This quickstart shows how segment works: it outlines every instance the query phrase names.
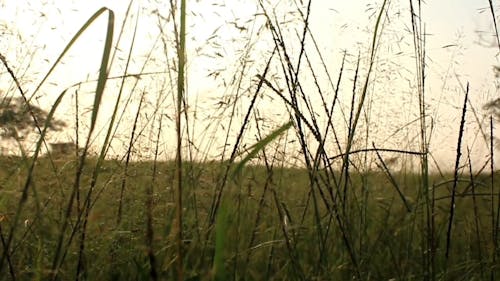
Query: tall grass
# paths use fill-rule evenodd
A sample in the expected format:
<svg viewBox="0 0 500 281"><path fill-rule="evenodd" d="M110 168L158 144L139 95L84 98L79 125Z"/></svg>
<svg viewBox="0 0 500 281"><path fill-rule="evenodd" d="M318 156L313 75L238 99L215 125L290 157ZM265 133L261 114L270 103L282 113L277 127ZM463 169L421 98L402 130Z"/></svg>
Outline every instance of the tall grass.
<svg viewBox="0 0 500 281"><path fill-rule="evenodd" d="M437 174L432 169L431 138L435 124L428 110L427 64L425 18L421 1L405 1L414 61L412 94L416 99L416 120L408 122L415 138L395 147L371 138L377 126L373 118L380 63L394 1L380 0L372 17L367 49L344 50L338 65L331 66L320 46L312 25L314 1L290 1L292 13L283 15L272 3L259 0L255 24L262 20L260 28L238 27L249 34L236 62L236 69L225 89L228 93L206 123L197 117L203 113L189 98L190 68L189 59L189 8L185 0L177 2L171 0L166 11L156 9L161 48L155 45L145 57L139 74L130 72L140 34L139 17L144 17L137 3L130 0L118 37L115 41L115 16L112 10L103 8L94 13L75 34L35 88L33 95L37 93L79 38L107 12L105 38L96 80L86 82L96 84L88 117L81 112L79 91L75 91L75 141L84 148L72 155L43 154L50 124L72 86L59 94L44 124L37 124L38 136L33 155L25 151L21 157L0 155L0 241L3 249L0 264L0 280L412 280L494 280L498 275L500 196L493 159L494 143L493 118L490 118L488 148L489 174L475 172L470 146L465 162L462 156L466 139L469 84L464 92L454 170ZM27 105L31 102L8 59L1 55L3 64ZM154 49L161 49L166 71L148 72L146 67L156 59ZM272 118L262 109L270 100L275 107L286 111L282 120ZM122 36L129 21L134 29L129 43L123 49ZM117 81L117 94L107 112L105 98L112 93L110 83ZM117 142L123 142L124 154L113 159L109 154ZM217 149L210 138L224 139L218 155L210 156ZM399 169L390 163L395 159L404 167L419 163L414 169ZM117 67L120 48L126 53L123 68ZM263 51L256 46L259 40L272 42ZM145 153L150 159L141 158L140 148L152 148ZM132 120L127 125L125 116L132 106ZM79 129L82 124L88 128L82 140ZM200 126L203 134L208 139L195 139ZM165 147L176 147L172 157ZM256 52L266 59L254 61ZM120 68L118 77L110 74ZM151 77L144 86L140 80ZM106 124L99 123L104 113ZM490 1L493 18L495 9Z"/></svg>
<svg viewBox="0 0 500 281"><path fill-rule="evenodd" d="M183 103L185 91L184 83L185 81L186 55L186 0L180 0L180 31L177 33L177 25L174 25L176 35L178 68L177 73L176 115L175 117L176 137L177 143L176 148L176 175L175 179L176 185L176 226L175 226L177 245L177 280L184 280L183 258L184 260L183 249L183 186L182 145L182 131L181 122L183 108ZM171 0L171 10L174 17L176 8Z"/></svg>

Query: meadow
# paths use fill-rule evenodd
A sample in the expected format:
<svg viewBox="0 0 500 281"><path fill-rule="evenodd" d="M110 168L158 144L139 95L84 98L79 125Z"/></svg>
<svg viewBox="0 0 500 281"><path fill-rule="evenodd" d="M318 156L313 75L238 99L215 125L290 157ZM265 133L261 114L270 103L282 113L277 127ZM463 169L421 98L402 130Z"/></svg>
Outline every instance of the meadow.
<svg viewBox="0 0 500 281"><path fill-rule="evenodd" d="M217 220L211 221L212 201L225 167L216 163L184 163L183 195L184 199L183 224L184 273L187 280L205 280L217 277L227 280L304 280L345 280L355 278L366 280L427 280L429 258L433 258L433 269L438 280L486 280L499 269L491 260L495 246L492 239L491 216L492 197L489 176L464 177L456 187L456 209L449 255L445 258L450 196L453 185L453 175L429 175L429 181L434 191L432 226L434 230L432 256L426 249L429 242L425 203L422 197L420 176L413 173L397 173L390 176L381 172L352 173L347 186L349 199L338 207L333 206L334 199L342 202L340 198L331 198L332 190L320 183L311 190L308 170L281 167L247 166L242 170L238 180L228 180ZM5 245L13 220L18 221L11 252L6 257L3 280L49 280L56 271L59 280L75 279L75 270L82 257L81 278L92 280L150 280L153 268L157 279L176 279L175 263L176 255L175 235L172 228L175 215L174 162L131 162L128 167L117 161L105 161L100 169L99 179L95 184L89 214L84 212L91 179L88 175L96 161L90 159L73 204L69 205L77 162L66 158L51 160L42 156L37 162L30 190L21 213L18 205L23 195L21 191L28 172L21 158L3 157L0 162L2 167L2 240ZM79 256L80 226L87 224L84 257ZM318 172L316 180L324 182L328 176L337 175ZM222 278L213 271L216 261L221 263Z"/></svg>
<svg viewBox="0 0 500 281"><path fill-rule="evenodd" d="M156 10L157 20L164 25L158 40L164 47L154 46L143 62L146 67L155 51L161 50L167 70L159 73L130 71L137 28L128 42L120 42L127 23L138 28L131 0L120 29L115 30L115 15L112 9L100 8L81 26L29 93L14 64L2 53L0 58L11 87L1 92L2 96L21 95L33 124L32 140L13 133L4 140L15 144L20 152L0 155L0 280L496 280L500 275L500 188L495 163L495 125L498 107L494 101L483 107L472 102L468 82L459 92L456 123L451 124L456 133L443 144L430 144L438 126L428 104L426 38L420 1L409 1L405 18L385 0L374 6L366 48L344 51L333 68L325 60L309 25L312 1L291 6L293 21L280 20L269 1L256 1L262 26L246 37L232 77L220 85L228 92L203 113L187 90L189 30L189 1L170 2L165 16ZM98 70L94 78L61 90L43 117L31 105L68 54L100 18L106 25ZM388 70L384 61L391 57L390 21L404 20L408 28L401 41L410 45L410 93L413 107L405 111L408 103L392 104L403 111L395 114L405 125L384 128L374 117L383 113L376 105L388 98L374 98L391 83L380 82ZM72 112L66 123L75 147L64 154L50 149L50 135L62 111ZM450 169L441 169L431 150L438 145L450 145L455 157ZM259 50L262 60L254 61L258 36L266 35L271 44ZM476 161L472 145L486 147L486 154ZM91 101L84 104L84 84L91 87ZM392 133L384 142L374 136L385 129ZM266 106L274 107L280 117L264 112ZM468 139L475 129L483 134L472 141ZM480 107L488 117L479 122ZM495 8L490 0L492 19L496 20ZM106 93L113 92L111 104Z"/></svg>

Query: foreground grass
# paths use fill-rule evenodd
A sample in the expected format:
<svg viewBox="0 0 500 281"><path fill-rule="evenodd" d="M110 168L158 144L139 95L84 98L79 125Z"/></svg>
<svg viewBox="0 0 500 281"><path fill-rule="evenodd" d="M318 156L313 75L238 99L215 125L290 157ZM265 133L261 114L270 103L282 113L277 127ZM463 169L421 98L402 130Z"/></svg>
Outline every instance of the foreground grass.
<svg viewBox="0 0 500 281"><path fill-rule="evenodd" d="M264 166L246 166L239 178L229 182L223 204L225 214L223 234L211 228L209 221L212 196L225 165L214 163L184 163L184 264L185 276L194 280L209 280L214 278L213 267L215 251L223 263L224 278L228 280L283 280L294 279L323 280L327 279L344 280L351 279L359 273L363 280L426 280L423 260L425 250L421 247L424 236L423 204L419 204L419 179L418 175L401 173L393 175L406 200L406 205L385 174L375 172L351 174L349 187L351 191L348 206L340 212L343 218L341 227L335 222L335 213L319 203L315 209L309 202L313 199L306 169L277 168L270 173ZM125 175L123 163L108 159L103 165L91 204L92 208L88 220L83 277L92 280L149 280L151 264L148 258L148 249L152 245L158 279L171 279L175 277L176 243L172 228L175 211L175 199L172 186L175 168L173 162L157 162L157 176L152 175L153 162L131 163ZM54 167L47 157L38 159L27 203L21 215L21 224L16 232L8 257L9 261L2 270L1 280L45 280L53 278L52 265L75 174L75 161L65 157L54 160ZM449 205L452 174L441 176L430 175L429 181L435 192L435 253L437 278L445 280L469 280L488 279L491 272L498 272L498 267L490 263L490 255L493 248L488 177L477 176L474 180L474 189L470 185L471 179L465 176L459 185L450 256L447 265L444 256ZM15 157L1 157L0 209L2 241L8 236L27 172L22 160ZM78 217L84 204L80 201L75 203L69 219L70 225L65 234L64 253L58 275L59 280L74 280L78 261L78 243L68 240L79 227ZM148 199L152 204L153 241L147 241ZM80 191L83 195L90 183L89 172L93 159L85 169ZM117 224L120 193L124 176L126 183L122 204L122 220ZM342 238L346 232L352 248L347 250ZM225 245L216 252L216 241L222 239ZM356 258L357 265L350 260L352 253ZM154 177L153 193L148 193Z"/></svg>
<svg viewBox="0 0 500 281"><path fill-rule="evenodd" d="M493 121L490 117L489 162L491 175L466 175L473 165L462 165L462 139L465 128L469 86L465 91L458 140L454 173L437 176L429 173L429 132L426 85L425 25L422 21L420 2L408 1L415 63L413 92L418 100L416 136L419 140L419 150L388 149L378 148L369 137L373 123L368 110L384 28L389 22L390 1L383 0L375 15L369 48L350 65L354 67L352 97L347 98L336 95L351 87L340 84L345 80L344 65L348 53L344 53L336 87L309 28L311 0L306 6L297 8L302 31L294 30L299 40L292 40L282 32L284 26L268 5L259 1L266 28L273 41L262 69L246 73L252 44L248 44L241 61L241 73L235 72L234 81L256 76L248 92L253 94L240 124L236 115L241 108L227 104L231 110L221 162L194 163L186 161L192 154L181 155L186 143L193 144L188 100L185 96L184 81L186 25L185 1L181 1L179 22L171 23L177 57L170 67L177 70L177 82L170 78L164 85L177 85L175 122L177 146L175 162L129 162L136 143L144 93L139 102L124 161L105 159L119 125L124 80L121 84L100 151L94 158L87 156L113 62L114 12L106 8L100 9L85 22L35 89L33 97L70 48L98 17L108 14L105 44L102 53L87 137L83 137L82 156L38 157L50 119L36 126L39 136L34 159L2 156L0 160L0 280L356 280L494 280L498 276L500 200L493 160ZM266 121L274 127L276 120L267 120L261 125L256 101L263 94L264 88L277 96L290 114L275 131L266 135L264 128ZM288 154L282 134L293 127L303 168L285 168ZM409 172L397 172L387 166L382 155L386 151L408 159L410 166L419 161L420 167ZM160 154L159 146L162 129L161 105L155 101L154 118L146 121L158 124L157 138L150 137L149 141L156 144L154 159ZM318 69L309 62L310 54L319 57L329 82L325 89L319 82ZM256 126L257 142L248 148L243 140L250 124ZM28 101L16 75L6 60L1 59L20 94ZM334 111L341 110L345 121L345 131L334 124ZM58 96L49 115L54 114L67 89ZM348 119L337 103L351 104ZM245 166L250 159L258 159L263 166ZM163 39L166 60L170 66L167 39ZM315 44L317 53L305 48L307 41ZM322 107L310 102L313 95L321 99ZM174 18L177 8L172 0L169 14ZM76 99L75 124L79 124L78 103ZM131 60L134 43L133 39L127 52ZM234 93L234 97L242 97L239 84ZM305 80L314 81L316 88L306 85ZM77 127L75 140L82 140ZM274 141L279 141L274 148L266 146ZM276 64L282 72L272 73ZM336 145L333 153L326 144ZM169 21L158 14L159 22ZM123 79L130 74L125 66ZM166 97L169 93L161 89L160 94ZM326 120L325 128L318 116ZM234 139L231 128L238 132ZM335 93L332 98L323 93Z"/></svg>

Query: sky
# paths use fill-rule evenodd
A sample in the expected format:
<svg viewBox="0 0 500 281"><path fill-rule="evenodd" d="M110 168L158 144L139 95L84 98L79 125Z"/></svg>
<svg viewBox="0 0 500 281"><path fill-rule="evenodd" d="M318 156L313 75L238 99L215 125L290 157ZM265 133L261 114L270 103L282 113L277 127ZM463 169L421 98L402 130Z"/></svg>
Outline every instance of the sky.
<svg viewBox="0 0 500 281"><path fill-rule="evenodd" d="M450 168L455 156L457 134L465 85L469 81L471 106L478 112L476 118L469 114L466 145L475 148L478 163L484 162L487 148L482 140L478 124L484 125L486 113L481 110L483 104L499 95L492 65L500 64L492 35L493 26L487 1L453 0L426 1L421 9L426 36L427 104L433 128L431 148L441 167ZM223 147L224 140L210 140L227 124L223 121L214 122L215 116L227 114L214 106L236 93L243 95L231 81L242 67L240 62L243 57L249 61L242 84L251 89L254 75L261 72L272 45L270 34L264 27L264 20L256 1L246 0L220 1L188 1L188 95L192 110L211 123L207 125L200 121L197 126L211 131L193 129L200 140L199 146L204 151ZM8 40L0 40L0 50L18 74L28 92L33 91L74 34L96 10L105 5L115 13L115 41L123 23L128 1L77 0L9 1L0 1L0 34ZM379 47L373 86L367 103L372 124L369 133L381 147L399 147L402 142L417 142L413 127L405 127L415 116L418 105L415 95L414 56L409 22L408 1L389 1ZM310 28L333 80L337 79L343 54L349 54L345 73L352 84L357 56L361 55L362 69L366 66L375 20L383 1L346 1L312 0ZM141 91L169 91L164 88L169 79L167 74L175 53L171 46L166 52L161 38L172 46L172 24L168 20L169 1L151 1L134 1L117 57L121 64L111 70L111 76L120 75L132 37L135 21L138 17L137 34L129 73L165 72L161 75L143 79L139 86ZM42 107L48 108L60 92L74 84L95 77L98 68L106 26L105 17L101 17L82 36L50 77L35 98ZM296 4L304 1L283 0L279 1L264 1L266 8L274 12L283 25L283 30L292 53L298 54L296 33L301 30ZM277 124L286 121L286 108L267 95L258 103L261 114ZM322 87L328 89L326 75L321 66L319 56L308 40L308 51ZM344 111L348 111L352 86L347 83L343 88L337 120L346 119ZM136 94L124 108L124 124L132 122L138 98ZM99 115L105 120L109 119L116 91L105 97L106 105ZM161 102L167 115L173 115L173 101L171 96ZM64 105L68 114L60 113L61 118L75 115L68 98ZM2 68L0 80L3 89L11 85ZM72 138L72 131L56 135L56 142ZM314 88L307 70L303 75L304 86ZM92 89L81 89L89 103ZM244 115L245 102L241 102L239 116ZM155 58L144 65L148 53ZM160 102L152 93L150 103ZM165 34L159 37L159 21ZM122 126L123 134L127 134L128 126ZM492 3L500 8L500 0ZM313 101L319 98L311 94ZM283 80L275 79L279 85ZM166 150L173 149L166 144Z"/></svg>

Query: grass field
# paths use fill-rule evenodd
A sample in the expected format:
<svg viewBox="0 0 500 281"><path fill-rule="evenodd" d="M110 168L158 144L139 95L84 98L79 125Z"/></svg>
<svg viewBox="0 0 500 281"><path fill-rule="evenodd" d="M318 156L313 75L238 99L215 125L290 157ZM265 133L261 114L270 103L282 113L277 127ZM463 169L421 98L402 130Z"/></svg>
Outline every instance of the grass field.
<svg viewBox="0 0 500 281"><path fill-rule="evenodd" d="M227 21L243 34L227 44L243 47L228 59L234 61L234 73L217 81L219 72L210 73L224 94L200 106L187 90L187 82L198 83L189 73L189 54L190 30L188 1L179 0L146 12L158 22L158 38L145 56L135 56L141 10L131 0L118 30L113 9L99 9L83 23L35 85L21 75L12 59L1 53L2 75L12 85L1 92L2 103L14 96L21 96L33 127L31 138L21 138L15 128L1 128L12 133L2 138L20 152L0 155L0 280L485 280L500 279L500 188L495 163L495 119L499 117L497 99L486 105L472 103L470 85L459 77L450 115L456 116L454 124L438 124L436 98L429 95L425 21L420 1L404 1L404 7L385 0L368 7L370 23L364 44L327 63L310 25L311 1L296 1L283 12L270 1L255 1L258 12L248 28ZM53 105L41 119L33 106L66 57L95 24L103 24L100 58L95 75L50 96ZM75 147L65 154L49 150L50 130L62 114ZM447 146L456 159L442 172L432 148ZM431 143L441 128L452 128L456 134L441 143ZM216 59L225 46L208 41L207 47ZM496 23L496 7L489 1L498 48L500 44ZM161 71L149 71L150 63L162 66ZM390 89L405 84L409 89ZM484 149L477 158L476 146ZM390 134L383 140L377 133ZM217 29L211 38L218 38Z"/></svg>
<svg viewBox="0 0 500 281"><path fill-rule="evenodd" d="M334 198L330 197L324 173L317 173L318 186L311 187L307 170L275 167L269 170L264 166L247 166L238 179L228 181L220 209L224 214L213 225L210 221L211 206L215 190L225 170L224 164L215 163L184 163L185 175L183 185L184 209L184 267L186 278L204 280L212 278L215 259L220 254L224 279L269 280L305 279L310 280L345 280L359 277L364 280L427 280L427 226L425 203L422 197L420 176L412 173L394 173L391 179L381 172L350 173L348 200L344 205L333 190ZM173 162L157 162L155 175L152 162L130 163L126 172L124 162L104 161L90 201L91 208L87 218L83 216L91 179L87 175L96 161L91 159L86 167L73 204L69 205L75 177L76 161L62 157L51 162L44 156L37 161L27 199L22 210L18 211L28 170L20 158L3 156L0 160L1 172L1 237L4 244L15 225L13 240L3 271L12 270L13 276L6 273L2 279L31 280L49 280L57 269L58 280L74 279L79 259L79 241L83 220L87 225L82 275L90 280L149 280L152 264L149 255L153 255L158 279L175 279L174 265L176 256L175 237L172 231L175 209L173 182L175 166ZM433 269L438 280L485 280L500 269L490 261L495 247L492 239L490 177L478 176L472 179L464 175L458 186L450 252L445 259L450 193L453 183L453 174L441 176L429 175L429 182L435 193L433 224ZM399 196L398 188L404 195L404 200ZM123 197L118 196L124 188Z"/></svg>

